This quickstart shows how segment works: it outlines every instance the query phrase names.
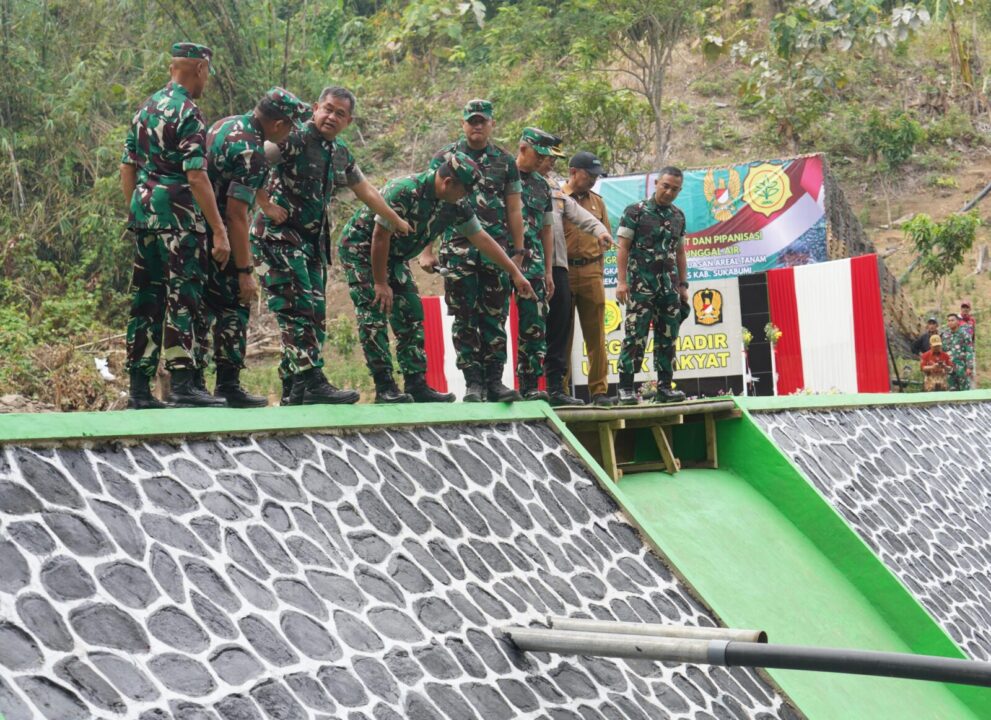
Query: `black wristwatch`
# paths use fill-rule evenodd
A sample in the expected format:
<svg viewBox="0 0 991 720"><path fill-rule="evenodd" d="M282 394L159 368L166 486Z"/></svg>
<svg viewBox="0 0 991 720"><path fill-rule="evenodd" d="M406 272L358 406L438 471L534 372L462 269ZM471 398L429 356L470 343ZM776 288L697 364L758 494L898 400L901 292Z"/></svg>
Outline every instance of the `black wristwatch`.
<svg viewBox="0 0 991 720"><path fill-rule="evenodd" d="M518 255L525 255L527 249L523 248L517 248L513 247L508 251L508 255L511 257Z"/></svg>
<svg viewBox="0 0 991 720"><path fill-rule="evenodd" d="M678 287L681 288L685 289L689 289L689 283L686 281L681 281L678 283Z"/></svg>
<svg viewBox="0 0 991 720"><path fill-rule="evenodd" d="M236 270L238 274L242 274L251 275L254 271L254 266L250 265L242 268L237 266Z"/></svg>

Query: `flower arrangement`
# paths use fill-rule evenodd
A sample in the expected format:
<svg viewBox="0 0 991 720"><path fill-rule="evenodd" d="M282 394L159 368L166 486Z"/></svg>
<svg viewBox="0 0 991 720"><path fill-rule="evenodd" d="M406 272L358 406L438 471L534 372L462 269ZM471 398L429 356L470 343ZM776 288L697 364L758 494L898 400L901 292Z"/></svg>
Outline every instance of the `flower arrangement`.
<svg viewBox="0 0 991 720"><path fill-rule="evenodd" d="M751 332L745 327L743 327L742 332L742 338L743 344L745 349L748 348L753 338Z"/></svg>
<svg viewBox="0 0 991 720"><path fill-rule="evenodd" d="M764 328L765 336L773 348L783 335L782 331L774 324L772 322L768 322Z"/></svg>

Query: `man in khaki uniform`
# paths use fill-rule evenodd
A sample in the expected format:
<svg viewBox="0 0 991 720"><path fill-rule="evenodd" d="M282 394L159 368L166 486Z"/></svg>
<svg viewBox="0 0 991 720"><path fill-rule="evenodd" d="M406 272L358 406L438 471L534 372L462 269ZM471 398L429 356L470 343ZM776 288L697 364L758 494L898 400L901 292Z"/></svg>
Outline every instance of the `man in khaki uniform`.
<svg viewBox="0 0 991 720"><path fill-rule="evenodd" d="M615 400L608 395L607 373L608 369L604 327L605 296L604 285L604 253L610 245L604 236L587 233L566 219L564 224L569 270L569 282L573 306L577 311L589 359L588 386L592 403L602 406L612 405ZM605 204L601 196L591 191L597 179L607 175L601 163L591 152L582 151L575 154L569 162L569 179L561 189L598 220L610 234L611 228Z"/></svg>

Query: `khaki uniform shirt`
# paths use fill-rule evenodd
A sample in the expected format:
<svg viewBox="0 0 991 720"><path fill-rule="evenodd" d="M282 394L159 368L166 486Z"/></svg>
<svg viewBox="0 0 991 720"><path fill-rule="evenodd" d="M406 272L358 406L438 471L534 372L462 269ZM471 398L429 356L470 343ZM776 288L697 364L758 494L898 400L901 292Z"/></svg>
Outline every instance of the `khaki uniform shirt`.
<svg viewBox="0 0 991 720"><path fill-rule="evenodd" d="M581 229L573 223L565 221L564 226L565 237L567 246L567 255L569 259L587 259L594 258L602 254L602 249L596 236ZM593 192L579 196L571 190L569 182L562 185L562 191L575 199L581 207L588 211L605 226L606 230L611 233L611 228L606 207L601 196Z"/></svg>

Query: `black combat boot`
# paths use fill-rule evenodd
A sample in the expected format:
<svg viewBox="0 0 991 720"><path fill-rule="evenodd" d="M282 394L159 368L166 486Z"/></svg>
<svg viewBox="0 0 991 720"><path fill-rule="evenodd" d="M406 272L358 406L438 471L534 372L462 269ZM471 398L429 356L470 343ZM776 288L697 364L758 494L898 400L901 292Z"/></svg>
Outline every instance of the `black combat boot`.
<svg viewBox="0 0 991 720"><path fill-rule="evenodd" d="M294 386L294 380L295 376L289 375L281 380L282 389L280 401L280 406L287 406L295 404L299 404L299 402L292 402ZM298 387L302 388L301 382ZM301 397L299 399L301 402Z"/></svg>
<svg viewBox="0 0 991 720"><path fill-rule="evenodd" d="M374 403L381 404L394 404L409 403L413 402L413 396L400 391L391 374L385 373L375 375L376 398Z"/></svg>
<svg viewBox="0 0 991 720"><path fill-rule="evenodd" d="M617 401L617 398L604 393L597 393L592 399L592 404L598 407L611 407L615 405Z"/></svg>
<svg viewBox="0 0 991 720"><path fill-rule="evenodd" d="M585 402L571 395L567 390L564 385L563 379L559 381L553 381L549 379L547 384L549 400L552 407L573 407L584 406Z"/></svg>
<svg viewBox="0 0 991 720"><path fill-rule="evenodd" d="M617 396L619 404L624 405L638 405L639 399L634 389L634 379L632 375L621 374L617 392Z"/></svg>
<svg viewBox="0 0 991 720"><path fill-rule="evenodd" d="M129 375L130 379L130 388L128 404L128 409L162 409L168 407L166 404L160 401L152 395L150 384L151 379L141 371L132 370Z"/></svg>
<svg viewBox="0 0 991 720"><path fill-rule="evenodd" d="M656 393L653 399L653 403L660 404L684 401L686 397L683 391L672 389L671 384L671 377L666 380L659 379L657 385Z"/></svg>
<svg viewBox="0 0 991 720"><path fill-rule="evenodd" d="M503 366L491 366L486 369L486 386L487 398L489 402L515 402L523 399L519 392L512 388L506 386L501 381L503 370Z"/></svg>
<svg viewBox="0 0 991 720"><path fill-rule="evenodd" d="M205 393L210 393L205 380L205 371L203 368L199 368L194 371L193 382L195 388Z"/></svg>
<svg viewBox="0 0 991 720"><path fill-rule="evenodd" d="M434 390L426 383L425 373L413 373L404 375L405 385L405 392L411 396L415 402L426 403L448 403L455 401L455 395L452 393L442 393Z"/></svg>
<svg viewBox="0 0 991 720"><path fill-rule="evenodd" d="M323 373L321 368L311 368L296 377L295 382L302 386L300 404L304 405L321 404L352 404L357 402L360 398L359 392L353 390L339 389L329 383ZM296 395L296 388L294 383L293 399Z"/></svg>
<svg viewBox="0 0 991 720"><path fill-rule="evenodd" d="M473 371L465 371L466 391L463 397L463 402L484 402L487 393L479 371L471 370Z"/></svg>
<svg viewBox="0 0 991 720"><path fill-rule="evenodd" d="M265 407L268 403L266 398L251 394L244 389L239 380L240 368L225 364L217 364L217 378L214 395L225 399L230 407L239 408Z"/></svg>
<svg viewBox="0 0 991 720"><path fill-rule="evenodd" d="M539 389L538 384L538 378L534 376L526 375L519 376L520 392L524 400L531 401L549 401L549 397L548 393Z"/></svg>
<svg viewBox="0 0 991 720"><path fill-rule="evenodd" d="M177 407L227 407L227 401L221 397L216 397L196 387L196 371L188 369L179 369L171 371L171 390L168 400L171 404Z"/></svg>

